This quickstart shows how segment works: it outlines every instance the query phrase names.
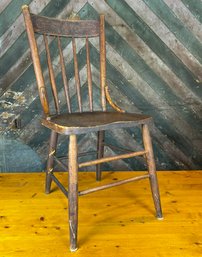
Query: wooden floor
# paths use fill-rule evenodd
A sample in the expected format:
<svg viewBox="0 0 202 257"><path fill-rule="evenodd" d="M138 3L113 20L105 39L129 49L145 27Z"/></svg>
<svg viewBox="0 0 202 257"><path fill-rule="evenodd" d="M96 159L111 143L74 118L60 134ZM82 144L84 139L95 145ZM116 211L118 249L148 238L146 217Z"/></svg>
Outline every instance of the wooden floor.
<svg viewBox="0 0 202 257"><path fill-rule="evenodd" d="M148 180L139 181L87 195L79 197L79 250L73 254L69 252L68 238L69 238L67 217L67 201L61 192L53 184L53 192L48 195L44 195L44 174L0 174L0 257L34 257L38 256L43 257L84 256L106 256L169 257L197 257L202 256L202 171L190 171L188 172L158 172L164 217L162 221L156 220ZM131 177L131 173L122 172L112 173L104 173L103 182L94 182L95 173L79 173L80 189L88 188L97 184L101 184L123 178ZM67 174L59 172L58 176L67 186Z"/></svg>

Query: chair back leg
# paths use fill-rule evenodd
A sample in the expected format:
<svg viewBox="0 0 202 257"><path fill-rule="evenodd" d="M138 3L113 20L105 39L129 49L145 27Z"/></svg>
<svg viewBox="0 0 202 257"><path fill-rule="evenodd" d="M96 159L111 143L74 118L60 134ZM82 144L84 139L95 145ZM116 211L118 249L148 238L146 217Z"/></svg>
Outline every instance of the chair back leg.
<svg viewBox="0 0 202 257"><path fill-rule="evenodd" d="M68 194L69 214L69 222L70 242L70 250L72 251L76 251L77 249L77 240L78 220L78 164L77 157L78 159L77 146L77 140L76 135L70 135L69 146L69 150L68 175Z"/></svg>
<svg viewBox="0 0 202 257"><path fill-rule="evenodd" d="M100 131L98 132L97 143L97 159L99 159L103 157L104 153L104 131ZM101 164L97 164L96 167L96 180L99 181L101 180Z"/></svg>
<svg viewBox="0 0 202 257"><path fill-rule="evenodd" d="M51 174L53 170L54 159L54 155L56 151L56 147L57 143L58 135L55 131L51 131L50 141L49 146L49 150L47 162L46 172L46 176L45 191L47 194L50 193L52 178L51 179Z"/></svg>
<svg viewBox="0 0 202 257"><path fill-rule="evenodd" d="M144 124L142 129L143 137L143 141L146 153L146 158L148 169L150 181L150 183L152 194L153 199L156 211L156 215L158 219L162 219L162 211L161 207L159 190L157 177L156 172L156 168L153 151L151 139L149 130L148 125Z"/></svg>

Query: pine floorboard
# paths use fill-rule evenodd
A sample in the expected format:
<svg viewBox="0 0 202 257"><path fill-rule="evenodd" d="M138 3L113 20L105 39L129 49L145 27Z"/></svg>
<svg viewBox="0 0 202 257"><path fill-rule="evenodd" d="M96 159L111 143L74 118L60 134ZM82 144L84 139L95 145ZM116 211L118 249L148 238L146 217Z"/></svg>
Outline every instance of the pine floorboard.
<svg viewBox="0 0 202 257"><path fill-rule="evenodd" d="M0 257L39 257L90 256L110 256L165 257L169 256L176 257L197 257L202 256L202 171L160 171L158 174L164 218L160 221L156 219L148 180L139 181L79 197L79 229L78 234L79 250L74 253L69 253L69 244L67 200L53 183L51 195L44 194L44 173L32 173L0 174ZM79 177L79 189L84 189L132 176L131 172L104 172L102 182L95 182L95 172L80 172ZM67 186L67 173L57 173L58 178Z"/></svg>

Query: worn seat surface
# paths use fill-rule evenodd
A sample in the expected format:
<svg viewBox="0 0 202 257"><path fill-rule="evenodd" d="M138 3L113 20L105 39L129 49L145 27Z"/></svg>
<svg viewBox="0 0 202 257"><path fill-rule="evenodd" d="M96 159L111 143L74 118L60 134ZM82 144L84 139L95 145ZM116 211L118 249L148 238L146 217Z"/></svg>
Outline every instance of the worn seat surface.
<svg viewBox="0 0 202 257"><path fill-rule="evenodd" d="M42 124L48 128L53 129L59 133L65 134L69 134L73 133L78 134L87 132L92 131L96 131L108 129L126 127L130 127L141 124L145 124L151 121L152 119L150 116L138 114L130 113L106 112L86 112L82 113L76 113L56 115L42 120Z"/></svg>

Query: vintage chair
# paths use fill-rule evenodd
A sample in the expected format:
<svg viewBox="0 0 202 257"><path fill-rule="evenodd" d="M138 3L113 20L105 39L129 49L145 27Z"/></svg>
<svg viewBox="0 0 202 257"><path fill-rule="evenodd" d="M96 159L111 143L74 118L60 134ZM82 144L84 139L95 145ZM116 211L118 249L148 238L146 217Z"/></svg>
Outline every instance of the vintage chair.
<svg viewBox="0 0 202 257"><path fill-rule="evenodd" d="M74 252L77 248L78 206L78 196L133 181L149 178L150 182L153 199L156 211L157 218L161 219L162 215L155 164L149 130L149 126L152 121L150 116L131 113L126 113L113 103L108 90L106 80L106 59L105 36L105 24L104 15L100 15L100 20L62 20L39 16L30 13L28 6L23 6L22 10L24 17L36 78L41 103L44 115L42 119L42 125L51 130L50 145L47 163L46 178L46 193L50 192L51 183L52 179L68 198L69 212L70 250ZM105 162L113 161L121 159L134 157L141 156L145 157L148 165L148 174L139 176L90 189L84 191L78 192L78 169L87 166L96 165L96 179L101 180L101 164ZM142 128L143 142L144 146L142 151L132 152L110 157L103 157L104 147L104 131L117 128L125 128L139 126ZM93 96L89 41L90 37L97 37L99 42L100 64L100 91L101 111L93 111ZM76 49L76 42L75 38L84 38L86 47L86 59L88 90L89 108L89 112L82 112L82 106L79 70ZM74 64L76 97L78 101L78 112L72 112L69 85L66 72L66 65L61 40L64 36L70 39L72 44ZM91 132L98 132L97 150L97 160L78 163L77 140L77 135ZM54 66L51 59L48 40L51 36L56 41L59 53L59 58L60 70L63 82L65 99L67 103L67 112L61 111L59 97L54 71ZM55 108L53 112L50 106L50 102L47 96L50 90L45 86L49 81L45 83L40 61L39 50L37 43L39 37L35 38L35 33L43 35L51 87ZM56 151L57 139L59 134L67 135L69 138L68 165L66 165L55 155ZM68 192L53 173L53 163L59 164L68 171ZM111 105L115 111L107 111L107 104Z"/></svg>

